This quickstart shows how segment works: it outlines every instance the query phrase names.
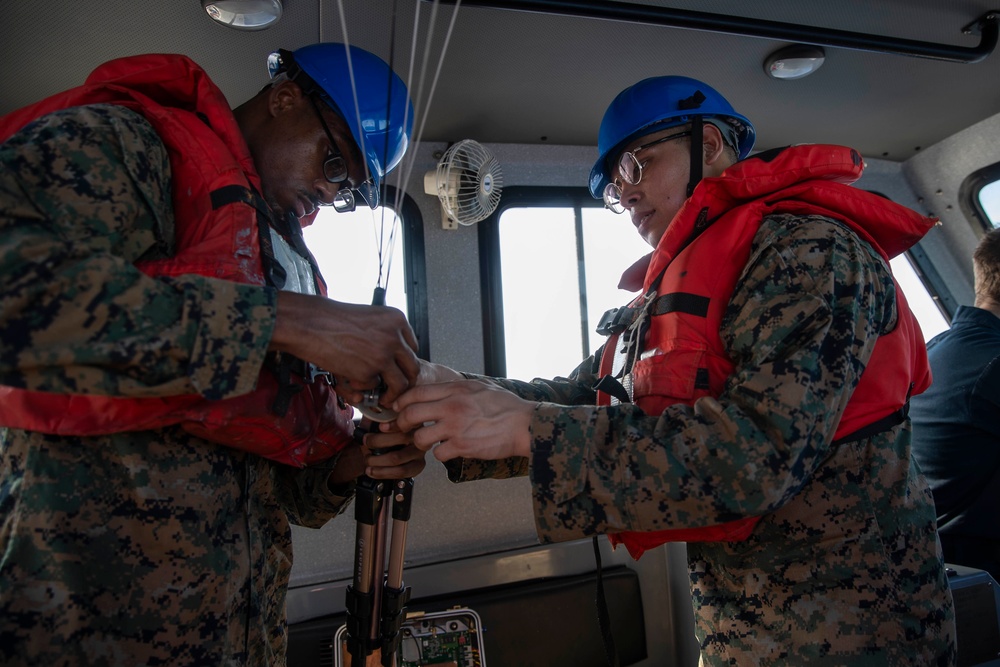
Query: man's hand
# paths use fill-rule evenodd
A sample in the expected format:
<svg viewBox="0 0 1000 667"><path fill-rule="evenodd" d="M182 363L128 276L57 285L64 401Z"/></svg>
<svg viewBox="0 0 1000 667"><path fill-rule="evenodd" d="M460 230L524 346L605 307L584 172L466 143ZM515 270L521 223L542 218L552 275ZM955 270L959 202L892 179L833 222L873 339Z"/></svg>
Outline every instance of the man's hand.
<svg viewBox="0 0 1000 667"><path fill-rule="evenodd" d="M343 485L355 480L363 474L375 479L402 479L415 477L424 469L426 452L413 446L412 435L394 430L386 433L373 432L365 433L362 442L353 441L342 450L337 461L328 478L328 483L332 485ZM361 428L369 428L371 423L364 421Z"/></svg>
<svg viewBox="0 0 1000 667"><path fill-rule="evenodd" d="M457 381L461 381L467 379L461 373L449 367L439 364L432 363L424 360L419 360L420 367L417 379L415 385L421 385Z"/></svg>
<svg viewBox="0 0 1000 667"><path fill-rule="evenodd" d="M269 349L288 352L333 374L338 381L337 392L350 404L362 403L364 391L383 387L381 401L388 406L404 390L415 383L420 370L417 339L402 313L394 308L340 303L323 297L285 292L279 292L277 317Z"/></svg>
<svg viewBox="0 0 1000 667"><path fill-rule="evenodd" d="M415 477L424 469L426 452L413 445L412 434L392 430L388 432L371 432L364 436L364 446L367 451L365 474L374 479L402 479Z"/></svg>
<svg viewBox="0 0 1000 667"><path fill-rule="evenodd" d="M530 426L535 404L494 385L476 380L462 380L418 386L404 393L392 407L399 413L395 427L404 432L412 430L413 443L424 452L436 446L434 456L443 461L458 457L490 460L530 455ZM384 432L391 425L382 425Z"/></svg>

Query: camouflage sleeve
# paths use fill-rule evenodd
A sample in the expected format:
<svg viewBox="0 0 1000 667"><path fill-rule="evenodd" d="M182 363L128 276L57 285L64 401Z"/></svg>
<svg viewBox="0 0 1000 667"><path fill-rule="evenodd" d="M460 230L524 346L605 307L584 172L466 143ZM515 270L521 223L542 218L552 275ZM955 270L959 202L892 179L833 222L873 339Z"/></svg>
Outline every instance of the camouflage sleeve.
<svg viewBox="0 0 1000 667"><path fill-rule="evenodd" d="M755 239L750 262L736 287L721 328L722 340L736 368L720 398L699 400L694 407L673 405L657 416L646 416L637 406L571 407L542 403L536 409L532 425L531 475L537 528L542 541L560 541L597 533L698 527L765 513L786 503L821 464L846 403L873 348L878 333L895 317L894 292L886 263L843 225L824 219L780 216L766 219Z"/></svg>
<svg viewBox="0 0 1000 667"><path fill-rule="evenodd" d="M598 380L599 363L603 346L596 353L581 363L567 378L559 377L550 380L537 378L529 382L502 378L492 378L463 372L466 377L496 384L527 400L572 405L587 405L596 403L596 393L593 388ZM514 458L492 461L473 459L453 459L445 463L450 481L459 482L486 479L501 479L527 475L529 460L525 457Z"/></svg>
<svg viewBox="0 0 1000 667"><path fill-rule="evenodd" d="M0 331L0 384L42 391L152 397L196 392L214 400L252 391L270 339L277 295L270 289L191 275L172 278L150 278L133 267L136 260L171 247L173 232L169 162L162 142L145 119L129 110L107 104L67 109L39 118L0 145Z"/></svg>
<svg viewBox="0 0 1000 667"><path fill-rule="evenodd" d="M328 484L329 476L337 462L338 456L324 462L301 469L279 464L272 464L275 496L279 504L286 513L290 522L303 527L320 528L329 520L342 513L350 504L355 492L355 486L353 482L335 490Z"/></svg>

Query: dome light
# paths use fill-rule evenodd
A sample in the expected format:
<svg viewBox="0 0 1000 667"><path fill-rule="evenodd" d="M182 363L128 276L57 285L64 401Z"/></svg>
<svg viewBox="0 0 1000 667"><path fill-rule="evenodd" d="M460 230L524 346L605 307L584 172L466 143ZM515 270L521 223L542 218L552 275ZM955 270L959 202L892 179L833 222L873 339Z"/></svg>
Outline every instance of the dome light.
<svg viewBox="0 0 1000 667"><path fill-rule="evenodd" d="M280 19L282 12L282 5L281 0L202 0L202 5L210 18L219 23L228 27L241 30L259 30L267 28Z"/></svg>
<svg viewBox="0 0 1000 667"><path fill-rule="evenodd" d="M764 71L772 78L782 80L791 80L800 79L811 74L821 67L825 59L825 53L821 47L806 45L793 45L774 52L767 58L764 64Z"/></svg>

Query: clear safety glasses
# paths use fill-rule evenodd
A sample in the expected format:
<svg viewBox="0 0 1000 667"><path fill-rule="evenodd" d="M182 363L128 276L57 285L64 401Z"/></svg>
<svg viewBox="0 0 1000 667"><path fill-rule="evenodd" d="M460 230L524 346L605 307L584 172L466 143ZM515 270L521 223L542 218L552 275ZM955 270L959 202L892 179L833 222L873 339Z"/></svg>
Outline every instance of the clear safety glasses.
<svg viewBox="0 0 1000 667"><path fill-rule="evenodd" d="M622 181L631 185L637 185L642 179L644 163L639 161L636 154L645 149L664 142L692 135L690 130L677 133L665 136L623 153L618 160L618 172ZM619 179L615 178L605 186L603 193L604 202L606 207L616 214L622 214L625 209L621 202L622 189Z"/></svg>

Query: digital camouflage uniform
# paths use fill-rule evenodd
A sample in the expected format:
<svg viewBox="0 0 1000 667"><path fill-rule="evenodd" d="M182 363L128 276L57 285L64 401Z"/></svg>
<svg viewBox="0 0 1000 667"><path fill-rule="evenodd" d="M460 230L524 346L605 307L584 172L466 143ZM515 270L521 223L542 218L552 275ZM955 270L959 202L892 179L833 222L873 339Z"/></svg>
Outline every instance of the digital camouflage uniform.
<svg viewBox="0 0 1000 667"><path fill-rule="evenodd" d="M537 529L542 542L552 542L626 530L650 531L717 524L737 516L764 515L747 542L687 544L696 629L704 665L831 665L868 666L953 665L956 658L953 605L937 543L935 516L929 489L911 461L909 422L867 439L831 448L830 442L858 376L850 370L855 359L868 360L880 330L895 320L895 289L884 261L842 224L824 218L777 215L766 218L753 240L751 259L731 299L719 333L735 369L719 399L703 398L693 406L673 405L657 416L648 416L632 404L594 408L600 353L582 363L568 379L496 382L523 397L538 402L531 426L532 458L496 462L460 461L449 467L453 480L530 474Z"/></svg>
<svg viewBox="0 0 1000 667"><path fill-rule="evenodd" d="M285 663L285 595L292 559L289 521L317 528L345 508L348 500L327 488L330 463L301 471L193 438L177 427L80 439L0 428L0 665L274 665ZM199 393L208 398L226 398L252 390L258 376L275 319L276 291L193 275L152 279L132 266L139 257L155 259L171 246L173 230L169 162L160 139L143 117L118 106L95 105L59 111L26 126L0 148L0 384L41 391L147 396Z"/></svg>

